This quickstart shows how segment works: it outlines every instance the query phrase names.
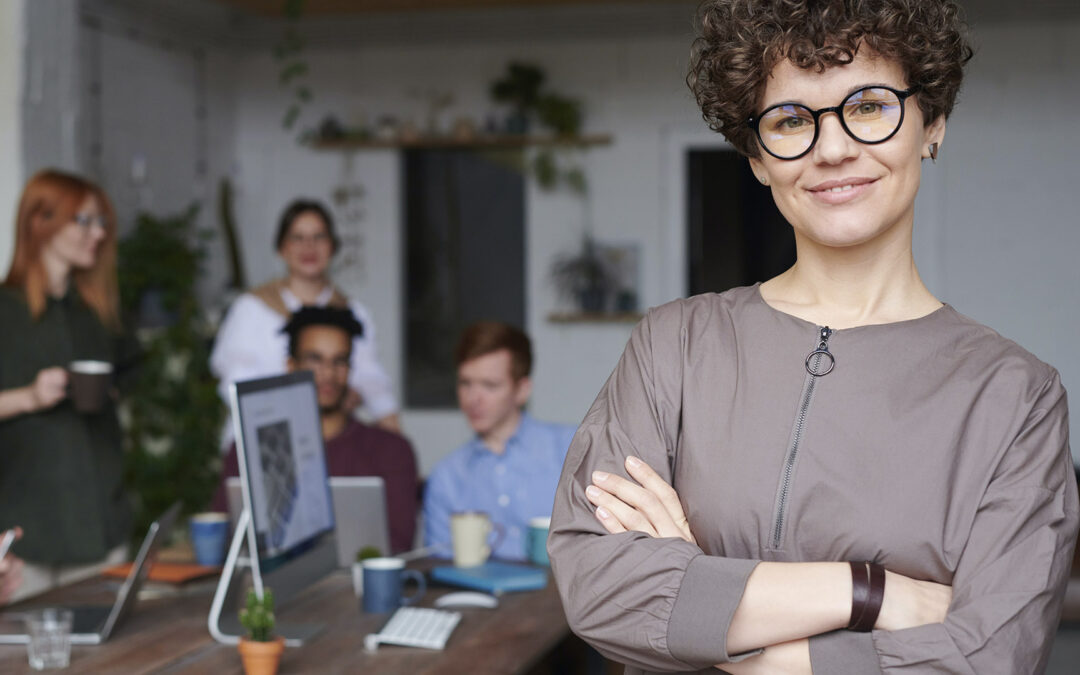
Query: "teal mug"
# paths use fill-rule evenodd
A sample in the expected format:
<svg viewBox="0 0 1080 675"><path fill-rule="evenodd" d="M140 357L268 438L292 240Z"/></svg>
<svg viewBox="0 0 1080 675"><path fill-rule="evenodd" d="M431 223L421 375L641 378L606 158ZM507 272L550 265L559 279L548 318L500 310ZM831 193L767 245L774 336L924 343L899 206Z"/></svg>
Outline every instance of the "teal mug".
<svg viewBox="0 0 1080 675"><path fill-rule="evenodd" d="M526 556L533 564L546 566L550 565L546 547L550 524L550 517L537 517L529 520L526 538Z"/></svg>

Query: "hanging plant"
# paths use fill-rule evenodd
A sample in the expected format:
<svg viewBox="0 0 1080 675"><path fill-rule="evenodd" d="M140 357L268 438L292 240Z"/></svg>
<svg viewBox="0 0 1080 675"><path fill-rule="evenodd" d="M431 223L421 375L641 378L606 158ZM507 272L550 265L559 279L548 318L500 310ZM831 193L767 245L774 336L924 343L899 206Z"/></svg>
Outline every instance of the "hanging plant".
<svg viewBox="0 0 1080 675"><path fill-rule="evenodd" d="M273 55L279 66L279 85L290 91L290 99L282 123L285 130L292 130L299 118L304 107L312 101L313 95L311 88L305 81L310 69L309 65L304 56L306 44L297 29L298 22L303 13L306 0L284 0L284 14L287 20L285 31L282 38L273 48Z"/></svg>
<svg viewBox="0 0 1080 675"><path fill-rule="evenodd" d="M490 86L492 100L512 107L513 113L507 126L511 133L527 133L534 120L543 128L560 137L572 138L580 136L583 123L583 106L581 101L544 89L547 74L537 65L512 61L503 76ZM587 183L584 171L569 149L544 148L536 150L529 164L539 187L548 191L564 188L581 197L587 193Z"/></svg>

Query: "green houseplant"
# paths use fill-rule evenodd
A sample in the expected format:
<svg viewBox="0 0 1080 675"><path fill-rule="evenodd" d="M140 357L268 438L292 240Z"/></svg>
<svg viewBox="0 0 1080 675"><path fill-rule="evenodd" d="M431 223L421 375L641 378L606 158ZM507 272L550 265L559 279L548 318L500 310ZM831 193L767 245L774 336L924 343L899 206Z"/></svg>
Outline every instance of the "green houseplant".
<svg viewBox="0 0 1080 675"><path fill-rule="evenodd" d="M583 123L583 106L580 100L568 97L544 88L546 74L540 67L530 63L510 62L503 76L490 85L490 95L494 101L509 105L514 111L508 124L508 132L522 134L528 133L533 117L543 127L555 135L569 139L580 136ZM530 165L538 184L544 189L550 191L564 186L577 196L584 196L587 186L584 171L579 163L571 161L560 162L553 148L539 148L534 152Z"/></svg>
<svg viewBox="0 0 1080 675"><path fill-rule="evenodd" d="M559 294L574 301L579 310L588 313L599 313L605 311L609 299L616 290L617 281L600 255L594 239L588 234L583 237L581 249L576 253L558 257L552 265L550 274Z"/></svg>
<svg viewBox="0 0 1080 675"><path fill-rule="evenodd" d="M363 562L368 559L381 557L383 555L379 548L369 545L362 548L357 552L355 560L351 567L352 582L355 596L359 598L363 593Z"/></svg>
<svg viewBox="0 0 1080 675"><path fill-rule="evenodd" d="M219 434L225 414L208 363L211 328L204 319L196 293L196 282L200 274L207 235L196 228L197 207L193 206L182 213L162 218L140 213L134 228L119 244L118 271L124 315L136 323L136 333L142 352L140 367L120 407L125 449L125 479L135 504L134 538L142 535L156 516L177 500L183 501L185 514L202 510L210 499L220 476Z"/></svg>
<svg viewBox="0 0 1080 675"><path fill-rule="evenodd" d="M274 597L271 589L265 588L260 599L253 588L248 591L245 606L239 612L239 620L248 633L246 637L241 638L238 647L246 675L272 675L276 673L284 647L284 637L274 635L275 618L274 613Z"/></svg>

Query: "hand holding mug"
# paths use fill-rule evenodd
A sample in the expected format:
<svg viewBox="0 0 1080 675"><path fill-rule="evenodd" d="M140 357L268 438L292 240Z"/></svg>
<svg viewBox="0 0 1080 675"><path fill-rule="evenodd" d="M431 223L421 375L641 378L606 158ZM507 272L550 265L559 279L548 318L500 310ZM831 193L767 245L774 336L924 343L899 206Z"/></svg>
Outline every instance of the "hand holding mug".
<svg viewBox="0 0 1080 675"><path fill-rule="evenodd" d="M67 396L66 390L68 382L67 372L62 367L51 367L40 370L28 388L32 403L32 413L51 408Z"/></svg>

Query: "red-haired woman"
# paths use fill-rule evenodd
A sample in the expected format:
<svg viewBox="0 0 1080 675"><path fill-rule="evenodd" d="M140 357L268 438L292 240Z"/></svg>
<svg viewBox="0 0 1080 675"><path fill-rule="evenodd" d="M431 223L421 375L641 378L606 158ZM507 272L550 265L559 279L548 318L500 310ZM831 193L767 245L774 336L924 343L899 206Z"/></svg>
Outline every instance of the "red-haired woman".
<svg viewBox="0 0 1080 675"><path fill-rule="evenodd" d="M26 533L18 548L26 563L22 596L92 573L101 563L121 556L130 525L130 507L122 483L121 433L112 400L108 399L99 413L78 413L67 397L67 364L77 360L102 361L118 365L119 332L115 224L110 201L99 187L78 176L47 169L32 177L25 187L17 210L15 255L0 293L0 475L0 526L22 525Z"/></svg>

